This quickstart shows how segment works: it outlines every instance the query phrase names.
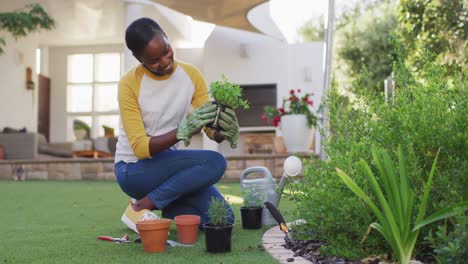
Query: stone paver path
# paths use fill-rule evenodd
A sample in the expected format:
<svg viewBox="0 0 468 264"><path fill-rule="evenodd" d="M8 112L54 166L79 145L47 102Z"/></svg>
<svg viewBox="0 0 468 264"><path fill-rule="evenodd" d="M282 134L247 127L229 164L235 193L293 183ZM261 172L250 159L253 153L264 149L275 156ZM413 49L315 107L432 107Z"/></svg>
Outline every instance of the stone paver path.
<svg viewBox="0 0 468 264"><path fill-rule="evenodd" d="M294 257L294 251L284 248L282 245L286 243L284 239L285 235L279 228L277 224L265 232L262 238L262 244L266 251L281 263L293 263L306 264L310 264L311 262L299 256ZM288 226L292 225L288 222Z"/></svg>

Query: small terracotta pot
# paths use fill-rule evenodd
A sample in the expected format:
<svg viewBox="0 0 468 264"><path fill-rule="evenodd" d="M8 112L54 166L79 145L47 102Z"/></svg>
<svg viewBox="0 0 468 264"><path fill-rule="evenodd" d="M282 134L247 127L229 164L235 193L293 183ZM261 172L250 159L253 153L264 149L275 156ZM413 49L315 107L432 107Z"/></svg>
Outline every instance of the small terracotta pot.
<svg viewBox="0 0 468 264"><path fill-rule="evenodd" d="M150 220L140 221L136 224L143 246L144 252L161 252L165 251L169 228L172 222L168 219L159 219L157 220Z"/></svg>
<svg viewBox="0 0 468 264"><path fill-rule="evenodd" d="M179 215L174 218L177 227L178 239L180 243L187 244L192 244L197 242L198 228L199 225L201 220L199 215Z"/></svg>

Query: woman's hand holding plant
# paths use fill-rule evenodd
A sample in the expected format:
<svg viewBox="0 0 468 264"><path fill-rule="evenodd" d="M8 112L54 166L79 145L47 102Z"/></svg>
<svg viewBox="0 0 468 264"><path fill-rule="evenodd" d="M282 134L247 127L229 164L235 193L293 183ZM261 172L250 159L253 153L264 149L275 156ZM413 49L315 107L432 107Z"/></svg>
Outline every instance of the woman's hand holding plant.
<svg viewBox="0 0 468 264"><path fill-rule="evenodd" d="M186 118L179 122L177 129L177 136L176 134L177 139L184 141L185 146L189 146L192 135L200 133L201 129L205 126L213 122L215 118L216 114L216 105L212 102L208 102L189 113Z"/></svg>
<svg viewBox="0 0 468 264"><path fill-rule="evenodd" d="M226 107L224 112L221 112L220 115L219 125L222 133L225 138L230 144L231 148L236 148L239 134L239 127L236 115L233 109Z"/></svg>

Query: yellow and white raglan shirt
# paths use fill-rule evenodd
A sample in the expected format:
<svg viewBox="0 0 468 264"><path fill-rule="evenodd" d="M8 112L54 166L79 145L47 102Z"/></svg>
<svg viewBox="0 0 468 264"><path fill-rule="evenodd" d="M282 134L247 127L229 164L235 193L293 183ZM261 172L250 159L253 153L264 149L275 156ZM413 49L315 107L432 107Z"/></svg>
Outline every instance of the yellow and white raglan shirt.
<svg viewBox="0 0 468 264"><path fill-rule="evenodd" d="M150 137L164 134L175 129L180 122L192 108L196 109L209 100L207 85L199 70L195 66L175 60L174 65L174 71L171 75L163 76L156 76L148 70L141 64L129 71L119 82L118 95L119 108L121 117L118 142L116 147L115 162L135 162L141 159L151 158L149 147ZM215 131L205 128L205 132L212 139ZM177 144L170 148L178 148Z"/></svg>

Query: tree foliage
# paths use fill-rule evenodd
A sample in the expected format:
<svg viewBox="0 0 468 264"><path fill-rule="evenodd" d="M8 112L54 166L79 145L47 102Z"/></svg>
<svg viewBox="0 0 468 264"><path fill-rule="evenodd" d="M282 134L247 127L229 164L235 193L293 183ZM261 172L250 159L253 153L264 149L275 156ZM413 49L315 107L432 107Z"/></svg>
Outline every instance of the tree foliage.
<svg viewBox="0 0 468 264"><path fill-rule="evenodd" d="M433 58L450 68L449 74L454 71L463 72L466 68L467 33L468 29L466 24L467 18L467 12L466 1L456 0L401 0L398 9L398 30L403 42L408 49L408 62L417 67L420 67L422 51L426 50L437 55Z"/></svg>
<svg viewBox="0 0 468 264"><path fill-rule="evenodd" d="M337 46L338 64L345 64L345 68L338 65L347 77L357 76L365 66L370 74L366 80L361 80L363 85L376 90L381 91L383 85L375 86L375 83L381 82L391 74L393 61L395 57L391 37L397 26L397 21L395 13L395 9L392 4L384 3L377 5L369 5L363 12L358 8L351 11L354 15L347 15L342 18L347 22L338 22L339 27L336 33L337 37Z"/></svg>
<svg viewBox="0 0 468 264"><path fill-rule="evenodd" d="M53 28L55 24L54 19L50 17L40 4L35 3L35 4L28 5L23 9L11 12L0 13L0 30L4 30L12 34L15 39L22 37L24 37L30 33L38 31L41 29L45 29L49 30ZM4 39L0 36L0 54L4 53L3 46L6 44Z"/></svg>
<svg viewBox="0 0 468 264"><path fill-rule="evenodd" d="M324 41L325 39L325 32L324 17L320 16L316 22L313 18L307 21L299 28L298 32L305 42Z"/></svg>

